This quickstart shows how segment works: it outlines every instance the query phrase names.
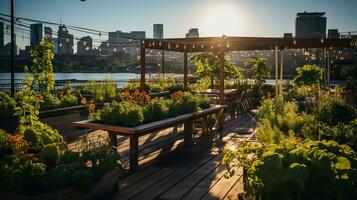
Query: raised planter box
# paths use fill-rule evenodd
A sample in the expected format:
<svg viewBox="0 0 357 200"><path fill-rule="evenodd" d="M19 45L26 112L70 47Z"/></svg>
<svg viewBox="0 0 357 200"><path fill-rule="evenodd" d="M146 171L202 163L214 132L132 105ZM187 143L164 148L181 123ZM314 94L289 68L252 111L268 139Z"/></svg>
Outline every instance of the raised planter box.
<svg viewBox="0 0 357 200"><path fill-rule="evenodd" d="M197 112L184 114L179 116L161 120L141 125L134 127L127 127L103 124L99 122L94 122L86 120L82 121L74 122L74 126L78 128L83 129L103 130L108 132L111 144L116 152L117 144L117 135L126 136L130 138L130 147L129 151L130 163L130 170L133 171L138 168L138 138L141 136L170 127L180 124L184 123L184 142L186 147L192 144L192 125L194 120L205 117L211 114L219 115L224 107L219 105L215 105L210 108L201 110Z"/></svg>
<svg viewBox="0 0 357 200"><path fill-rule="evenodd" d="M81 114L85 108L84 104L79 106L75 106L63 108L60 108L52 110L48 110L40 111L40 121L47 124L53 128L57 129L62 136L63 136L65 140L70 140L75 138L79 136L84 133L75 128L73 124L73 122L85 119L88 117L86 116Z"/></svg>
<svg viewBox="0 0 357 200"><path fill-rule="evenodd" d="M34 196L30 196L12 193L0 191L0 199L23 200L45 200L68 199L99 199L97 198L103 199L108 196L115 193L118 189L119 183L118 185L120 171L114 170L106 173L96 185L88 192L84 192L74 188L64 188L59 190L44 194Z"/></svg>

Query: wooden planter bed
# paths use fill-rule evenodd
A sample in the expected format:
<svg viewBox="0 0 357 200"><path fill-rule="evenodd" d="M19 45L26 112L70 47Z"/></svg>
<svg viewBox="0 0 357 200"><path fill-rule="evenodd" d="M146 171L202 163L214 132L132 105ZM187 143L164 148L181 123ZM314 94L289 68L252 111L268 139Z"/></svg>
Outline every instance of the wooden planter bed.
<svg viewBox="0 0 357 200"><path fill-rule="evenodd" d="M48 110L40 111L40 121L47 124L53 128L57 129L62 136L67 140L70 140L75 138L82 134L81 133L81 132L73 126L73 124L71 123L82 120L86 118L86 116L81 115L82 110L84 110L86 106L82 105L79 105L81 106L75 106L50 110Z"/></svg>
<svg viewBox="0 0 357 200"><path fill-rule="evenodd" d="M120 170L114 170L106 173L94 187L88 192L84 192L76 188L72 188L70 187L61 189L47 193L34 196L31 196L13 193L0 191L0 199L23 200L29 200L34 199L39 200L72 199L98 199L98 198L102 199L110 195L115 193L118 189L118 183L120 174Z"/></svg>
<svg viewBox="0 0 357 200"><path fill-rule="evenodd" d="M212 114L220 115L223 107L219 105L216 105L212 107L207 109L204 109L198 112L185 114L179 116L157 121L149 123L134 127L128 127L109 125L87 121L88 120L82 121L74 122L74 124L77 128L86 129L103 130L108 132L111 143L116 151L117 143L117 135L126 136L130 138L130 148L129 152L130 162L130 170L135 171L138 167L138 138L141 136L152 133L156 131L160 130L180 124L184 123L184 143L186 147L192 144L192 132L193 120L206 117Z"/></svg>

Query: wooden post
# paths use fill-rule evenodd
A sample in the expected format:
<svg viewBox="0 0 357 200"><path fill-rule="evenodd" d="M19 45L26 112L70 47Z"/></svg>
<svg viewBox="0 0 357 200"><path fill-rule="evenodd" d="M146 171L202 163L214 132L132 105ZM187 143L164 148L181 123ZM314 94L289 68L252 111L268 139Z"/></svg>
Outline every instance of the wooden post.
<svg viewBox="0 0 357 200"><path fill-rule="evenodd" d="M330 64L331 66L330 56L330 52L328 49L327 54L327 85L329 89L330 85L330 79L331 77L330 78L331 72L331 68Z"/></svg>
<svg viewBox="0 0 357 200"><path fill-rule="evenodd" d="M224 106L225 102L224 97L224 47L225 49L224 45L226 45L222 42L221 41L221 46L219 52L219 101L220 105ZM220 131L224 130L223 129L224 123L224 109L222 108L219 118L218 125Z"/></svg>
<svg viewBox="0 0 357 200"><path fill-rule="evenodd" d="M280 89L280 96L283 96L283 56L284 58L283 54L283 50L281 50L280 55L280 61L281 59L280 64L280 83L279 87L280 85L279 91Z"/></svg>
<svg viewBox="0 0 357 200"><path fill-rule="evenodd" d="M145 91L145 40L141 40L141 50L140 59L140 63L141 71L140 69L141 75L141 91Z"/></svg>
<svg viewBox="0 0 357 200"><path fill-rule="evenodd" d="M187 120L189 121L184 122L184 145L187 147L191 146L193 142L192 139L192 135L193 125L192 120Z"/></svg>
<svg viewBox="0 0 357 200"><path fill-rule="evenodd" d="M188 83L187 79L187 75L188 71L187 66L187 53L185 50L184 55L184 72L183 70L184 76L184 88L187 89L187 81Z"/></svg>
<svg viewBox="0 0 357 200"><path fill-rule="evenodd" d="M278 71L279 55L277 54L279 54L278 50L279 52L278 46L275 46L275 98L279 97L278 96Z"/></svg>
<svg viewBox="0 0 357 200"><path fill-rule="evenodd" d="M135 171L138 167L138 153L139 155L138 148L138 137L135 135L131 135L130 138L130 148L129 152L130 166L130 171Z"/></svg>
<svg viewBox="0 0 357 200"><path fill-rule="evenodd" d="M165 76L165 50L162 50L162 75L164 79Z"/></svg>
<svg viewBox="0 0 357 200"><path fill-rule="evenodd" d="M117 134L113 132L108 132L110 141L110 145L112 146L114 152L117 153Z"/></svg>
<svg viewBox="0 0 357 200"><path fill-rule="evenodd" d="M323 84L326 88L327 84L327 52L326 47L323 48L324 64L323 83L325 84Z"/></svg>

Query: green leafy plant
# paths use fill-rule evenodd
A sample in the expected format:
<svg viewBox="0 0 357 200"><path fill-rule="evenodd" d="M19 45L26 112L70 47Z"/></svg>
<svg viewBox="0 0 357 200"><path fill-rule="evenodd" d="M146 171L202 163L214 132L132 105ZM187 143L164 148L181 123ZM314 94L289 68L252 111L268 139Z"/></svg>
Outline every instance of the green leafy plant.
<svg viewBox="0 0 357 200"><path fill-rule="evenodd" d="M166 102L157 99L153 99L145 106L144 113L144 122L150 122L168 118L170 113L169 111L169 107L168 107Z"/></svg>
<svg viewBox="0 0 357 200"><path fill-rule="evenodd" d="M133 127L142 124L143 120L144 120L143 111L142 107L138 105L125 101L119 103L115 101L111 102L113 103L107 104L106 103L100 115L100 120L107 124L126 126Z"/></svg>
<svg viewBox="0 0 357 200"><path fill-rule="evenodd" d="M49 144L45 145L41 152L41 156L45 162L47 167L50 168L54 167L57 162L59 158L60 150L57 144Z"/></svg>
<svg viewBox="0 0 357 200"><path fill-rule="evenodd" d="M16 103L15 99L11 97L7 94L4 92L0 92L0 108L2 111L3 113L6 110L12 110L16 107Z"/></svg>
<svg viewBox="0 0 357 200"><path fill-rule="evenodd" d="M202 53L198 53L191 57L191 62L192 60L195 64L197 69L196 70L195 75L201 78L209 78L210 80L210 88L214 88L215 82L219 81L218 80L219 70L219 61L217 56L212 53L208 52L204 52ZM242 77L240 68L236 65L226 60L224 60L224 71L225 79L229 80L234 79L238 79Z"/></svg>
<svg viewBox="0 0 357 200"><path fill-rule="evenodd" d="M247 66L249 70L248 73L252 78L256 79L259 83L263 83L265 80L266 79L270 78L270 72L268 66L266 65L267 59L263 58L262 58L252 57L254 58L250 58L245 61L245 65Z"/></svg>
<svg viewBox="0 0 357 200"><path fill-rule="evenodd" d="M39 84L40 88L44 88L46 92L50 92L54 87L54 79L53 66L52 61L54 57L54 55L52 51L53 47L52 43L47 40L42 40L39 45L38 45L33 49L31 51L31 56L33 64L30 68L30 72L33 73L34 77L34 83Z"/></svg>
<svg viewBox="0 0 357 200"><path fill-rule="evenodd" d="M306 85L310 86L314 85L318 85L321 83L323 75L322 69L320 66L314 65L305 65L301 67L299 67L296 69L297 73L297 76L293 79L293 83L299 86Z"/></svg>
<svg viewBox="0 0 357 200"><path fill-rule="evenodd" d="M43 94L42 95L43 101L40 105L40 109L43 110L47 110L56 109L60 107L61 105L61 100L55 96L49 93L45 93Z"/></svg>
<svg viewBox="0 0 357 200"><path fill-rule="evenodd" d="M222 161L227 167L227 176L234 174L237 167L244 167L245 190L252 199L333 199L356 199L356 182L357 170L356 172L357 157L356 153L346 145L340 145L333 141L305 141L301 142L293 138L288 140L284 140L277 144L258 146L248 143L240 145L237 150L225 150Z"/></svg>

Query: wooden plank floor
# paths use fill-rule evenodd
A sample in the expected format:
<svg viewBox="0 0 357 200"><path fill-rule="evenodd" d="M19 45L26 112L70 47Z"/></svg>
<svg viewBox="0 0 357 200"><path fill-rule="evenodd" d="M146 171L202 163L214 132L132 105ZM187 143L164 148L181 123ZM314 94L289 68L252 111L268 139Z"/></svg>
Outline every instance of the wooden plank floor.
<svg viewBox="0 0 357 200"><path fill-rule="evenodd" d="M119 183L119 189L117 193L113 194L112 199L220 199L237 199L237 194L243 191L242 176L242 172L238 170L237 174L229 179L224 178L225 167L220 164L223 148L233 148L242 141L246 140L250 136L237 133L237 130L250 130L255 128L256 122L248 115L244 115L239 118L230 121L225 124L225 129L221 134L216 133L194 138L195 144L189 148L183 148L183 136L181 126L174 130L171 128L143 136L139 138L139 170L132 174L128 173L121 177ZM108 134L103 131L95 131L80 139L67 145L69 149L75 151L85 146L100 145L108 140ZM127 137L122 137L118 136L118 152L121 156L121 161L124 167L128 168L129 141Z"/></svg>

